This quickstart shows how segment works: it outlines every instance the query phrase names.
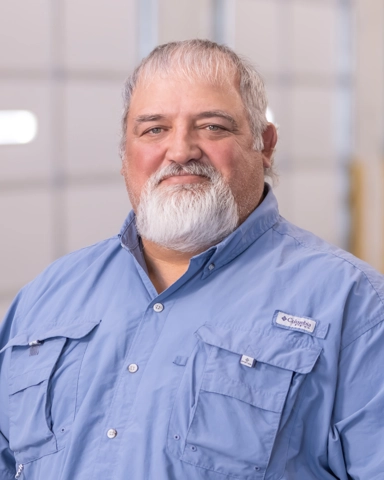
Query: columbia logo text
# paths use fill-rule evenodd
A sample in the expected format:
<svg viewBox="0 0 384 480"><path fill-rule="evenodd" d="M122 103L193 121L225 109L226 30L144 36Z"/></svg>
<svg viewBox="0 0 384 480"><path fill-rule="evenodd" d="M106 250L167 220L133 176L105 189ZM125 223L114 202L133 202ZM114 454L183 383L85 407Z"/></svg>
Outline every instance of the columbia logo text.
<svg viewBox="0 0 384 480"><path fill-rule="evenodd" d="M307 321L303 319L299 319L292 317L284 315L281 319L283 321L287 323L291 326L294 327L308 330L312 330L313 327L310 322Z"/></svg>

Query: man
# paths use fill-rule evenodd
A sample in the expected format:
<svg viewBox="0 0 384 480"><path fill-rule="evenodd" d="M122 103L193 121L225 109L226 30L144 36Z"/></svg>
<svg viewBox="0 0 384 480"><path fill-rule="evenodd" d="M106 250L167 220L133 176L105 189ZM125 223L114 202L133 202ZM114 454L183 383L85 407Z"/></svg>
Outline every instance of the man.
<svg viewBox="0 0 384 480"><path fill-rule="evenodd" d="M1 407L0 411L1 479L204 480L236 479L303 480L336 479L384 479L384 423L383 278L366 264L280 218L272 191L264 182L264 174L270 174L277 130L265 119L266 101L262 81L252 67L228 48L206 41L195 40L159 46L144 60L126 83L122 149L122 171L133 208L118 236L61 258L20 292L1 327Z"/></svg>

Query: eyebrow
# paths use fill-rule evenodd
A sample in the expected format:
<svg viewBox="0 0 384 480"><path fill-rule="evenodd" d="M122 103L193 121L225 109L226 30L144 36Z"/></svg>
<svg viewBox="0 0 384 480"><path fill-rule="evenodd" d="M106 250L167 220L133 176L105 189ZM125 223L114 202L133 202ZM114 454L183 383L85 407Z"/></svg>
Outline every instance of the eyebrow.
<svg viewBox="0 0 384 480"><path fill-rule="evenodd" d="M220 110L210 110L206 111L200 113L196 115L196 119L207 119L215 117L223 118L231 123L233 129L238 130L238 125L235 119L231 115L224 111ZM140 124L150 122L154 122L165 119L167 116L160 114L143 114L138 116L134 118L135 125L135 130L137 129L137 125Z"/></svg>
<svg viewBox="0 0 384 480"><path fill-rule="evenodd" d="M165 116L160 114L143 114L145 115L140 115L134 118L135 123L143 123L148 122L161 120L165 118Z"/></svg>
<svg viewBox="0 0 384 480"><path fill-rule="evenodd" d="M161 120L165 118L165 116L160 114L144 114L138 116L134 118L134 126L133 131L136 135L138 131L138 125L144 123L157 121Z"/></svg>
<svg viewBox="0 0 384 480"><path fill-rule="evenodd" d="M224 111L220 110L212 110L208 111L205 111L200 113L195 117L198 119L206 119L216 117L222 118L230 122L232 126L232 128L236 130L238 129L238 125L236 121L231 115Z"/></svg>

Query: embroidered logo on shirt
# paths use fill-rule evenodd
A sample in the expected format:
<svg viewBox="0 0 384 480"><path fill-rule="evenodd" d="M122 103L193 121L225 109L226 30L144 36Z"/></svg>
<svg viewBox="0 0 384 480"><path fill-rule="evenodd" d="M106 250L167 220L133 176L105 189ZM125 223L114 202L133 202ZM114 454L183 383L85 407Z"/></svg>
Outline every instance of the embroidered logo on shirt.
<svg viewBox="0 0 384 480"><path fill-rule="evenodd" d="M316 321L306 317L299 317L295 316L279 311L276 318L276 324L278 324L289 328L306 332L313 333L316 327Z"/></svg>

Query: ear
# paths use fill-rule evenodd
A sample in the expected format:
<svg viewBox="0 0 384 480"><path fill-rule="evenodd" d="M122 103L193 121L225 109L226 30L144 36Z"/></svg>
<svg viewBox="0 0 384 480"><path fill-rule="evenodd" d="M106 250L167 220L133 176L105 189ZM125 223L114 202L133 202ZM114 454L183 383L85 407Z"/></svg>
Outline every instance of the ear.
<svg viewBox="0 0 384 480"><path fill-rule="evenodd" d="M263 159L264 167L267 168L271 167L273 153L278 139L276 127L271 123L269 123L264 131L262 135L264 147L262 152L263 154Z"/></svg>

